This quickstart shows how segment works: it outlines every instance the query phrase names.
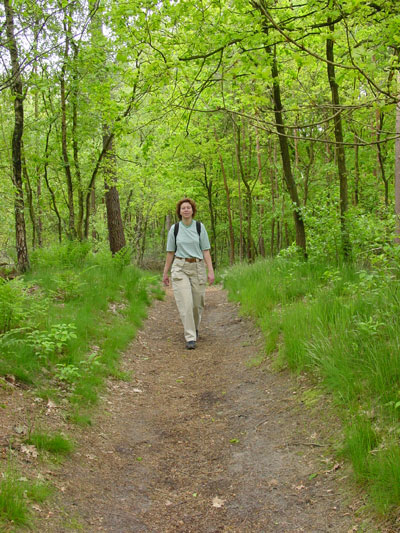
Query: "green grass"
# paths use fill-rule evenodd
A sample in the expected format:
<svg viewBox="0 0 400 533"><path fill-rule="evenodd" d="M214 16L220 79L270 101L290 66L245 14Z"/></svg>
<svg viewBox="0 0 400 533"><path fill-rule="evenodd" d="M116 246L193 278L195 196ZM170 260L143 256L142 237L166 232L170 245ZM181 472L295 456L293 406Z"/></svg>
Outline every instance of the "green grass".
<svg viewBox="0 0 400 533"><path fill-rule="evenodd" d="M122 252L112 257L107 249L93 254L88 243L68 242L62 245L34 251L31 256L31 271L22 277L7 283L0 279L0 376L8 374L36 389L35 394L47 401L69 400L68 420L82 426L92 425L92 407L97 403L107 376L127 380L131 377L119 369L119 361L122 353L132 339L146 314L147 307L152 298L164 298L156 275L142 272L130 264L129 253ZM29 509L29 501L40 501L47 497L48 487L36 482L25 483L11 468L0 480L0 523L30 526L32 519ZM30 434L27 442L36 446L38 450L59 459L72 452L74 445L71 440L59 433L50 433L38 430Z"/></svg>
<svg viewBox="0 0 400 533"><path fill-rule="evenodd" d="M17 526L26 526L30 524L32 520L31 514L29 506L31 502L42 502L46 500L52 492L52 488L47 483L36 480L28 480L22 476L10 462L6 470L0 479L0 525L6 526L12 523Z"/></svg>
<svg viewBox="0 0 400 533"><path fill-rule="evenodd" d="M74 448L74 444L70 439L59 433L51 434L42 431L38 431L30 434L30 435L26 442L29 444L34 444L39 451L46 451L51 453L55 455L67 455L71 453Z"/></svg>
<svg viewBox="0 0 400 533"><path fill-rule="evenodd" d="M373 428L371 422L362 418L355 418L345 432L345 439L341 454L351 461L356 480L362 482L368 481L370 474L371 452L377 447L379 440L377 433Z"/></svg>
<svg viewBox="0 0 400 533"><path fill-rule="evenodd" d="M120 355L134 336L137 328L146 315L146 308L152 298L162 298L163 293L154 274L145 274L129 263L129 254L122 253L112 257L109 251L102 250L93 255L87 243L69 242L63 245L35 251L32 255L32 269L24 278L5 284L0 282L0 307L5 318L0 324L0 354L0 375L12 374L19 380L34 386L45 395L50 389L53 399L57 399L57 390L54 386L54 379L59 385L59 391L68 387L75 414L80 405L85 410L87 406L96 404L105 379L109 375L126 379L119 371L119 361Z"/></svg>
<svg viewBox="0 0 400 533"><path fill-rule="evenodd" d="M273 356L278 367L287 366L296 373L307 372L314 376L319 385L331 393L345 427L341 452L353 465L355 479L364 486L377 510L386 512L400 505L400 478L393 443L400 435L398 424L400 419L400 316L399 311L400 283L393 271L368 271L345 267L340 268L292 259L279 258L273 261L262 261L250 266L242 265L232 268L224 280L231 299L241 302L241 311L255 318L264 334L266 354Z"/></svg>

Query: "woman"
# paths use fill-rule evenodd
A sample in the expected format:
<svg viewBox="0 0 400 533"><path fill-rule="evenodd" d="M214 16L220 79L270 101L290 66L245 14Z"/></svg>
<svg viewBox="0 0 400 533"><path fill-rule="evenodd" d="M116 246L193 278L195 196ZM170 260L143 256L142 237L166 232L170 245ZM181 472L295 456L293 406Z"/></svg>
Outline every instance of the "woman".
<svg viewBox="0 0 400 533"><path fill-rule="evenodd" d="M210 242L204 225L194 220L196 212L196 204L191 198L184 198L177 203L176 212L180 222L170 228L167 241L167 255L163 273L163 284L168 287L170 283L168 273L171 267L172 286L176 302L183 325L186 344L186 349L195 349L201 317L204 306L204 300L207 277L210 284L214 283L214 274L210 252ZM205 274L207 265L208 276Z"/></svg>

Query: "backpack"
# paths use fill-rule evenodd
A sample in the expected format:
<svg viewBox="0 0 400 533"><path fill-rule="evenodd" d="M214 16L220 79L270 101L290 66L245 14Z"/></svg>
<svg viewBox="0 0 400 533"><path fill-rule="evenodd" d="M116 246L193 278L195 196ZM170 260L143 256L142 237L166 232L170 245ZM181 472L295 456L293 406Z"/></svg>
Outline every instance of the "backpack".
<svg viewBox="0 0 400 533"><path fill-rule="evenodd" d="M174 224L174 228L175 246L175 252L176 250L176 239L179 229L179 222ZM201 230L201 223L198 221L196 221L196 229L199 236L200 238Z"/></svg>

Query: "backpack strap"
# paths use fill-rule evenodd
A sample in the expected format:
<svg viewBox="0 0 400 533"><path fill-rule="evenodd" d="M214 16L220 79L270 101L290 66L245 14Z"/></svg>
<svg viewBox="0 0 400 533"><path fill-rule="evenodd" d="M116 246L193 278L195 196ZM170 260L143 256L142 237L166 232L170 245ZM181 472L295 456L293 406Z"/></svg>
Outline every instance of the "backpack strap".
<svg viewBox="0 0 400 533"><path fill-rule="evenodd" d="M176 242L176 238L179 230L179 222L178 222L174 224L174 229L175 245L175 252L177 248Z"/></svg>
<svg viewBox="0 0 400 533"><path fill-rule="evenodd" d="M176 242L176 238L179 230L179 222L178 222L174 224L174 228L175 246L175 252L177 248ZM196 221L196 229L199 236L200 239L201 231L201 223L198 221Z"/></svg>

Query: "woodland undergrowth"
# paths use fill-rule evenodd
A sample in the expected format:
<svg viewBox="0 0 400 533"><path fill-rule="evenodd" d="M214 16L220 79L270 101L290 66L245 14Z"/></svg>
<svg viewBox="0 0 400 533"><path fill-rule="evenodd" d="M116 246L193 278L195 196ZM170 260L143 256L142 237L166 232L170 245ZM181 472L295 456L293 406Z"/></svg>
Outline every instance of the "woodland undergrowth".
<svg viewBox="0 0 400 533"><path fill-rule="evenodd" d="M251 265L239 265L229 270L224 280L231 299L240 302L242 312L256 318L265 338L265 353L273 359L277 368L284 366L297 373L307 372L315 380L316 386L331 396L343 425L343 433L337 447L337 453L351 462L356 482L364 488L374 510L385 515L398 511L400 506L400 357L400 317L399 313L400 293L400 275L399 262L382 255L374 258L373 264L366 267L345 266L338 267L325 264L320 260L303 261L290 255L272 260L264 260Z"/></svg>
<svg viewBox="0 0 400 533"><path fill-rule="evenodd" d="M141 271L132 265L129 250L124 249L112 257L109 251L100 249L95 254L88 243L69 242L63 245L37 250L32 253L30 271L23 276L10 280L0 279L0 378L5 385L8 378L35 392L35 397L58 404L67 402L66 415L71 423L90 424L93 406L97 403L107 377L112 375L118 379L130 379L119 368L120 355L134 335L146 314L146 309L152 298L162 296L156 278ZM28 481L21 475L10 455L10 461L0 480L0 523L30 524L29 501L38 501L37 494L30 497L24 486ZM27 435L26 444L51 454L66 455L73 450L73 441L67 436L40 428Z"/></svg>

